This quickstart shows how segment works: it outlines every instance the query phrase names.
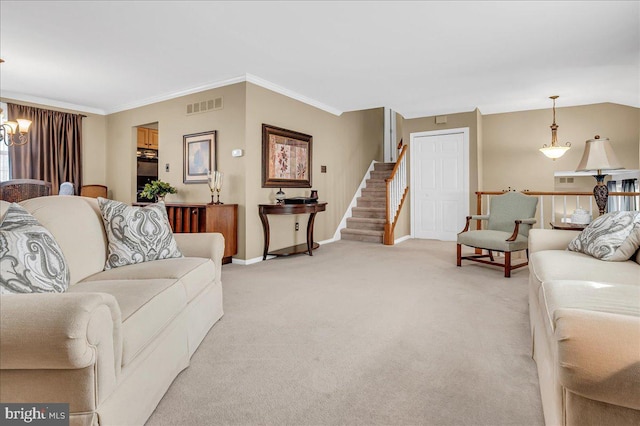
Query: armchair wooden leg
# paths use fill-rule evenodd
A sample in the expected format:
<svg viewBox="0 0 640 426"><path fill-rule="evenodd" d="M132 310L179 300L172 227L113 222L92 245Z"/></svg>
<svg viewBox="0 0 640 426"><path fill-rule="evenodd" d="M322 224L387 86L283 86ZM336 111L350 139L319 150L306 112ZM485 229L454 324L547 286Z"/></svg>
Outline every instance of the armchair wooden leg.
<svg viewBox="0 0 640 426"><path fill-rule="evenodd" d="M495 261L493 255L492 250L488 250L490 260L493 261Z"/></svg>
<svg viewBox="0 0 640 426"><path fill-rule="evenodd" d="M457 266L461 266L461 244L457 244Z"/></svg>
<svg viewBox="0 0 640 426"><path fill-rule="evenodd" d="M529 260L529 250L527 247L526 252L526 256L528 262Z"/></svg>
<svg viewBox="0 0 640 426"><path fill-rule="evenodd" d="M504 276L508 278L510 277L511 273L511 252L505 252L505 263Z"/></svg>

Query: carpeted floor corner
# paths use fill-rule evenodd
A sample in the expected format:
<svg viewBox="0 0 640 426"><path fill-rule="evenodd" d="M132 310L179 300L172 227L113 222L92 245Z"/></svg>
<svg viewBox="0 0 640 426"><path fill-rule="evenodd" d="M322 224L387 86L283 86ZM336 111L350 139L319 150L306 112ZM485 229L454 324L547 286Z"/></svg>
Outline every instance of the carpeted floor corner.
<svg viewBox="0 0 640 426"><path fill-rule="evenodd" d="M455 243L428 240L411 240L392 246L345 241L325 245L310 255L279 258L248 266L224 265L222 274L225 316L209 333L191 360L191 366L179 375L147 423L152 425L544 425L536 369L531 353L527 300L528 268L519 269L507 280L499 268L466 263L460 269L455 266Z"/></svg>

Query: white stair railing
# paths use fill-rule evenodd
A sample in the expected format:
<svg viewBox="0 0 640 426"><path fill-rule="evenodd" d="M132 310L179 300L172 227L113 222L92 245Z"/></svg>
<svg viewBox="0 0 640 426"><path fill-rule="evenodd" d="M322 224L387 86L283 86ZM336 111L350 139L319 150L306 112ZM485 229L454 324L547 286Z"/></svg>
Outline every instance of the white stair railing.
<svg viewBox="0 0 640 426"><path fill-rule="evenodd" d="M401 209L408 192L407 177L407 161L406 152L408 147L405 144L399 156L395 166L389 178L386 179L386 203L385 228L383 241L385 245L394 245L394 230Z"/></svg>

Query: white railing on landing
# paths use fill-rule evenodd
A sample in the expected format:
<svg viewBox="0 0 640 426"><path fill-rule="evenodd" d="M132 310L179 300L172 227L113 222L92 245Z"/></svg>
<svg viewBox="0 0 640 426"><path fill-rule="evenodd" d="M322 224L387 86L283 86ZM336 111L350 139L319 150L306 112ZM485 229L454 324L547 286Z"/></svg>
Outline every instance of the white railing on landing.
<svg viewBox="0 0 640 426"><path fill-rule="evenodd" d="M594 202L594 195L590 192L555 192L521 191L524 194L538 197L538 205L536 215L537 223L532 227L537 228L551 228L551 223L570 223L572 214L574 210L580 208L588 211L592 219L595 219L599 213L598 209ZM476 192L477 198L477 214L489 214L490 198L495 195L501 195L505 191L481 191ZM619 201L618 205L622 204L621 200L626 199L634 200L634 206L631 210L640 210L640 192L610 192L608 197Z"/></svg>
<svg viewBox="0 0 640 426"><path fill-rule="evenodd" d="M386 179L386 208L384 237L383 241L385 245L394 245L394 231L398 218L401 209L408 192L407 177L407 156L406 158L407 144L402 149L390 177Z"/></svg>

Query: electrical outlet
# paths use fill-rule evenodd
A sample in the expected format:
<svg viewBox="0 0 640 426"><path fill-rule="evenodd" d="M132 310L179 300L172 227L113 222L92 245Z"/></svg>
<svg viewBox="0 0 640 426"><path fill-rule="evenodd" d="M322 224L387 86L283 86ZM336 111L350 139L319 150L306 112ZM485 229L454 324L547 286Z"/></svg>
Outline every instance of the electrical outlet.
<svg viewBox="0 0 640 426"><path fill-rule="evenodd" d="M299 231L299 224L297 221L295 224L295 231Z"/></svg>
<svg viewBox="0 0 640 426"><path fill-rule="evenodd" d="M170 165L171 164L167 163L165 165L165 172L169 172L170 170Z"/></svg>
<svg viewBox="0 0 640 426"><path fill-rule="evenodd" d="M323 165L321 165L321 173L326 173L327 171L327 166Z"/></svg>

